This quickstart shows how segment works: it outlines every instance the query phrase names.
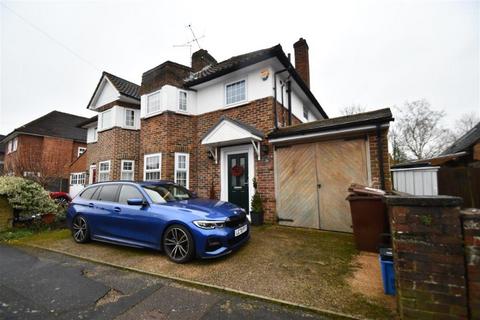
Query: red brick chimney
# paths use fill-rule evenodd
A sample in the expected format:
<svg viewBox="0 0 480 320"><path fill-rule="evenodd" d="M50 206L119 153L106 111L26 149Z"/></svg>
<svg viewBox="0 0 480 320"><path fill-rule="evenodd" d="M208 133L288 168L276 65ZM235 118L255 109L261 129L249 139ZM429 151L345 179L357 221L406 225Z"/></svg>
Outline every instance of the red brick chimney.
<svg viewBox="0 0 480 320"><path fill-rule="evenodd" d="M295 67L296 70L308 87L310 87L309 68L309 48L307 43L305 39L301 38L296 42L294 43Z"/></svg>
<svg viewBox="0 0 480 320"><path fill-rule="evenodd" d="M214 57L209 54L207 50L201 49L193 53L191 58L192 60L191 64L193 71L193 72L197 72L201 70L206 66L216 64L217 62Z"/></svg>

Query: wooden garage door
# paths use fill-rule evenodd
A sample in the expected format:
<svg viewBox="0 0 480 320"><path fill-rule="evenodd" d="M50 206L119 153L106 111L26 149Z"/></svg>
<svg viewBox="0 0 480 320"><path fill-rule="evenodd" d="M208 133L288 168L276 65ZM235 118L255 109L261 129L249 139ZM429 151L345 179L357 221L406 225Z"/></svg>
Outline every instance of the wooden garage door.
<svg viewBox="0 0 480 320"><path fill-rule="evenodd" d="M277 180L277 211L280 218L292 220L281 220L280 224L314 228L336 231L351 232L351 220L349 204L345 199L348 195L347 188L353 182L364 184L368 184L366 148L365 140L361 139L354 140L337 140L298 145L278 149L276 154L277 160L276 166Z"/></svg>
<svg viewBox="0 0 480 320"><path fill-rule="evenodd" d="M276 150L276 160L277 186L277 210L281 225L297 226L313 228L319 228L318 197L317 195L315 153L315 149L309 144L304 144L285 148L280 148Z"/></svg>

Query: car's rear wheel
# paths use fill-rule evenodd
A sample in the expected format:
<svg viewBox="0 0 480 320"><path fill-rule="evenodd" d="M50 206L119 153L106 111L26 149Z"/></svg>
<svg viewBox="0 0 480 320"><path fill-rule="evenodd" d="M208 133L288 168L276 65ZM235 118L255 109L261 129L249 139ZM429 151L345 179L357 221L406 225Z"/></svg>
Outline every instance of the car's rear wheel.
<svg viewBox="0 0 480 320"><path fill-rule="evenodd" d="M168 228L164 234L163 239L163 247L164 251L173 262L180 263L184 263L189 261L193 258L194 254L194 247L193 238L188 229L183 226L179 225L173 225Z"/></svg>
<svg viewBox="0 0 480 320"><path fill-rule="evenodd" d="M82 216L77 215L74 219L72 225L72 235L76 243L84 243L89 241L90 240L90 236L88 224L86 219Z"/></svg>

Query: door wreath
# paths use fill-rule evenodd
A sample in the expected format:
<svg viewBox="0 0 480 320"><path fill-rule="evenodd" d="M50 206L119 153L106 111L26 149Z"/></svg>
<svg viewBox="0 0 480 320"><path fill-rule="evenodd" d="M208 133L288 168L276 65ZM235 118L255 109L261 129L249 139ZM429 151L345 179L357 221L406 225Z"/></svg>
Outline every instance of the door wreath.
<svg viewBox="0 0 480 320"><path fill-rule="evenodd" d="M244 172L244 167L239 165L234 165L236 166L232 167L231 172L232 176L237 177L242 176Z"/></svg>

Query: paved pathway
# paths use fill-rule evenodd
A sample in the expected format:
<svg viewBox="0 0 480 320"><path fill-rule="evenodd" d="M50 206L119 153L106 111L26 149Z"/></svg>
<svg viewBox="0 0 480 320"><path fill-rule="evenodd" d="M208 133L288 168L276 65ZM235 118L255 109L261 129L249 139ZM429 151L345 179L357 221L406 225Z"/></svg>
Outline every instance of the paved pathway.
<svg viewBox="0 0 480 320"><path fill-rule="evenodd" d="M181 319L327 319L316 314L292 309L258 300L216 291L182 285L172 281L92 263L63 255L37 249L0 245L0 319L106 319L133 320Z"/></svg>

